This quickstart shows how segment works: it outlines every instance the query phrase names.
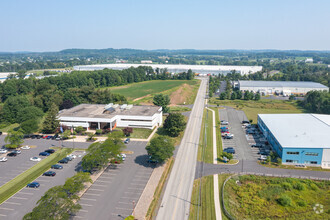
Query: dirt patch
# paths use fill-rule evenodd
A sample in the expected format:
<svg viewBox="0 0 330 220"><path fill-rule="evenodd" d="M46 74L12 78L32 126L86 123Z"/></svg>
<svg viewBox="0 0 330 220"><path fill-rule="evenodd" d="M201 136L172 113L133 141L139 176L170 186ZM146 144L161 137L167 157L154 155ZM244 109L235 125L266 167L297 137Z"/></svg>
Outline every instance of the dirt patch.
<svg viewBox="0 0 330 220"><path fill-rule="evenodd" d="M138 101L144 98L151 97L151 94L148 94L148 95L137 98L133 100L133 102Z"/></svg>
<svg viewBox="0 0 330 220"><path fill-rule="evenodd" d="M173 92L170 96L170 106L176 106L174 105L185 104L183 103L188 101L187 100L191 94L192 86L191 86L187 84L183 84L180 88Z"/></svg>

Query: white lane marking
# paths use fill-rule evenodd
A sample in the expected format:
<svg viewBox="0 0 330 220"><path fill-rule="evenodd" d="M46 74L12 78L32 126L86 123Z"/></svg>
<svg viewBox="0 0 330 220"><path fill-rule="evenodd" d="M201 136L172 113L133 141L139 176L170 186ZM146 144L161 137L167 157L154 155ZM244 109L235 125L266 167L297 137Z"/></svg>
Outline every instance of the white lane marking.
<svg viewBox="0 0 330 220"><path fill-rule="evenodd" d="M80 205L85 206L92 206L94 205L87 204L79 203Z"/></svg>
<svg viewBox="0 0 330 220"><path fill-rule="evenodd" d="M100 196L100 194L96 194L87 192L83 194L85 195L98 196Z"/></svg>
<svg viewBox="0 0 330 220"><path fill-rule="evenodd" d="M131 185L135 185L144 186L147 184L134 183L132 181Z"/></svg>
<svg viewBox="0 0 330 220"><path fill-rule="evenodd" d="M93 186L108 187L108 185L103 185L97 184L93 184Z"/></svg>
<svg viewBox="0 0 330 220"><path fill-rule="evenodd" d="M128 187L129 190L144 190L144 188L136 188Z"/></svg>
<svg viewBox="0 0 330 220"><path fill-rule="evenodd" d="M78 211L84 212L88 212L88 210L84 210L82 209Z"/></svg>
<svg viewBox="0 0 330 220"><path fill-rule="evenodd" d="M133 203L123 202L117 202L123 204L127 204L132 205L134 203L132 202Z"/></svg>
<svg viewBox="0 0 330 220"><path fill-rule="evenodd" d="M0 216L6 217L7 215L0 214Z"/></svg>
<svg viewBox="0 0 330 220"><path fill-rule="evenodd" d="M108 183L112 183L108 181L97 180L96 182L101 182Z"/></svg>
<svg viewBox="0 0 330 220"><path fill-rule="evenodd" d="M103 192L105 190L101 189L94 189L91 188L87 190L89 191L93 190L94 191L99 191Z"/></svg>
<svg viewBox="0 0 330 220"><path fill-rule="evenodd" d="M17 193L20 194L24 194L29 195L33 195L33 193L20 192Z"/></svg>
<svg viewBox="0 0 330 220"><path fill-rule="evenodd" d="M141 192L125 192L123 193L130 194L141 194Z"/></svg>
<svg viewBox="0 0 330 220"><path fill-rule="evenodd" d="M101 176L97 179L103 178L102 179L104 178L105 179L113 179L113 177L106 177Z"/></svg>
<svg viewBox="0 0 330 220"><path fill-rule="evenodd" d="M13 196L10 198L20 199L25 200L29 199L27 198L19 197Z"/></svg>
<svg viewBox="0 0 330 220"><path fill-rule="evenodd" d="M79 199L81 200L85 200L96 201L96 199L82 198Z"/></svg>
<svg viewBox="0 0 330 220"><path fill-rule="evenodd" d="M6 204L4 203L8 204L19 205L23 205L21 203L9 202L7 201L2 204Z"/></svg>
<svg viewBox="0 0 330 220"><path fill-rule="evenodd" d="M129 210L130 211L134 209L126 208L122 208L116 207L115 209L125 210Z"/></svg>
<svg viewBox="0 0 330 220"><path fill-rule="evenodd" d="M11 211L15 209L10 208L0 207L0 209L7 210Z"/></svg>

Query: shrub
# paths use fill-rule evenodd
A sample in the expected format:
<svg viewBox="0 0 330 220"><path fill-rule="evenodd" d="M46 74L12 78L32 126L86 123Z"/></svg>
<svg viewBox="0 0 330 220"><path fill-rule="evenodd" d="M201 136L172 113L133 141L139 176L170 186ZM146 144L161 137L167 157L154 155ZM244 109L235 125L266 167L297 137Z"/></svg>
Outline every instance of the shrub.
<svg viewBox="0 0 330 220"><path fill-rule="evenodd" d="M79 126L75 128L75 130L78 134L85 131L87 129L85 129L81 126Z"/></svg>
<svg viewBox="0 0 330 220"><path fill-rule="evenodd" d="M129 127L125 127L127 128L122 129L124 135L126 136L130 136L131 133L133 133L133 128Z"/></svg>
<svg viewBox="0 0 330 220"><path fill-rule="evenodd" d="M102 134L102 130L101 129L97 129L95 133L95 134L100 135Z"/></svg>
<svg viewBox="0 0 330 220"><path fill-rule="evenodd" d="M291 184L287 182L283 182L281 185L282 187L283 188L288 191L290 191L292 189L292 185Z"/></svg>
<svg viewBox="0 0 330 220"><path fill-rule="evenodd" d="M291 199L290 197L286 195L282 195L281 197L277 199L277 201L280 205L284 206L288 206L291 205L292 200Z"/></svg>
<svg viewBox="0 0 330 220"><path fill-rule="evenodd" d="M301 183L299 182L295 184L294 187L296 189L300 191L303 191L305 188L304 184Z"/></svg>
<svg viewBox="0 0 330 220"><path fill-rule="evenodd" d="M307 204L305 201L301 200L297 202L297 205L301 207L305 207Z"/></svg>

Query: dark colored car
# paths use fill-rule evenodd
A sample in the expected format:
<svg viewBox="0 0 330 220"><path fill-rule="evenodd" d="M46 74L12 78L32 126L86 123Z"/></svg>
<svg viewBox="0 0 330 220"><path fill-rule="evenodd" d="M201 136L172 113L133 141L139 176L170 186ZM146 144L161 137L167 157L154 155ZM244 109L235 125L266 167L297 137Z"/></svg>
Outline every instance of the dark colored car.
<svg viewBox="0 0 330 220"><path fill-rule="evenodd" d="M12 152L8 154L7 155L7 156L12 157L17 156L17 153L13 152Z"/></svg>
<svg viewBox="0 0 330 220"><path fill-rule="evenodd" d="M40 155L38 156L49 156L51 154L47 152L42 152L38 154Z"/></svg>
<svg viewBox="0 0 330 220"><path fill-rule="evenodd" d="M16 150L12 151L12 153L20 154L22 152L19 150Z"/></svg>
<svg viewBox="0 0 330 220"><path fill-rule="evenodd" d="M229 153L234 154L235 154L235 150L232 148L227 148L222 151Z"/></svg>
<svg viewBox="0 0 330 220"><path fill-rule="evenodd" d="M36 135L36 138L39 139L43 137L42 135Z"/></svg>
<svg viewBox="0 0 330 220"><path fill-rule="evenodd" d="M249 124L251 122L244 120L243 119L242 124Z"/></svg>
<svg viewBox="0 0 330 220"><path fill-rule="evenodd" d="M60 163L68 163L69 160L68 160L64 158L65 159L63 159L57 162Z"/></svg>
<svg viewBox="0 0 330 220"><path fill-rule="evenodd" d="M37 137L37 135L31 135L31 139L36 139Z"/></svg>
<svg viewBox="0 0 330 220"><path fill-rule="evenodd" d="M159 161L152 158L152 156L149 156L149 159L146 161L149 163L158 163Z"/></svg>
<svg viewBox="0 0 330 220"><path fill-rule="evenodd" d="M27 187L32 188L37 188L41 185L37 182L33 182L28 184L27 183Z"/></svg>
<svg viewBox="0 0 330 220"><path fill-rule="evenodd" d="M2 132L0 130L0 135L2 135Z"/></svg>
<svg viewBox="0 0 330 220"><path fill-rule="evenodd" d="M250 146L256 148L261 148L265 146L261 144L254 144Z"/></svg>
<svg viewBox="0 0 330 220"><path fill-rule="evenodd" d="M53 138L53 136L47 136L46 140L47 138L48 140Z"/></svg>
<svg viewBox="0 0 330 220"><path fill-rule="evenodd" d="M48 149L44 151L48 153L51 154L52 154L56 151L53 149Z"/></svg>
<svg viewBox="0 0 330 220"><path fill-rule="evenodd" d="M56 172L52 171L48 171L44 173L43 172L43 176L55 176L56 174Z"/></svg>
<svg viewBox="0 0 330 220"><path fill-rule="evenodd" d="M126 144L128 144L130 142L130 138L128 138L123 142Z"/></svg>
<svg viewBox="0 0 330 220"><path fill-rule="evenodd" d="M71 157L66 157L63 159L69 160L67 161L72 161L74 159Z"/></svg>
<svg viewBox="0 0 330 220"><path fill-rule="evenodd" d="M51 168L54 169L63 169L63 166L58 164L54 164L56 165L52 165Z"/></svg>
<svg viewBox="0 0 330 220"><path fill-rule="evenodd" d="M31 138L33 136L31 135L25 134L23 137L23 139Z"/></svg>

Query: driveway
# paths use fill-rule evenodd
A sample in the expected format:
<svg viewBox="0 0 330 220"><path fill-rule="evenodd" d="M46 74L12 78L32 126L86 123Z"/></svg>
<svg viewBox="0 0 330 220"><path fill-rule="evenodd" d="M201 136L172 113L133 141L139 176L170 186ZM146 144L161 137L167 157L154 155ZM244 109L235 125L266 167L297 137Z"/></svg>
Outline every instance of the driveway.
<svg viewBox="0 0 330 220"><path fill-rule="evenodd" d="M148 142L131 141L128 145L126 150L133 151L133 154L128 154L126 159L123 164L119 164L115 167L108 167L105 171L93 184L81 198L79 202L82 208L73 219L98 219L96 220L109 219L114 220L119 219L121 220L132 214L133 209L140 197L148 181L153 170L154 165L147 163L148 156L145 147Z"/></svg>

